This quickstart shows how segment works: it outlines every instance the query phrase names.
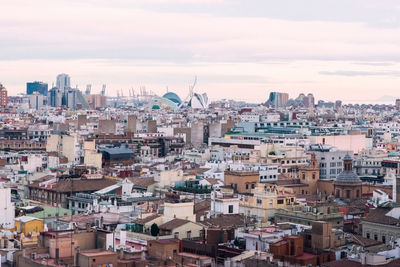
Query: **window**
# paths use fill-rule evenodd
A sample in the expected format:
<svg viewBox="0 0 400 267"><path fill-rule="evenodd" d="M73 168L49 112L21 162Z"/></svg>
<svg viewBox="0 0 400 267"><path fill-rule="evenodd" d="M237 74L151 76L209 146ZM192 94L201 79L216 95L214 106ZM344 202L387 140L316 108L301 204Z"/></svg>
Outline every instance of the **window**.
<svg viewBox="0 0 400 267"><path fill-rule="evenodd" d="M262 204L262 200L261 199L257 199L257 204Z"/></svg>
<svg viewBox="0 0 400 267"><path fill-rule="evenodd" d="M253 184L255 183L251 184L251 188L254 189L255 188L255 184Z"/></svg>
<svg viewBox="0 0 400 267"><path fill-rule="evenodd" d="M313 173L312 175L312 179L316 179L316 173Z"/></svg>
<svg viewBox="0 0 400 267"><path fill-rule="evenodd" d="M179 237L179 232L175 232L174 234L174 238L178 239Z"/></svg>
<svg viewBox="0 0 400 267"><path fill-rule="evenodd" d="M249 184L246 183L246 189L249 189Z"/></svg>
<svg viewBox="0 0 400 267"><path fill-rule="evenodd" d="M283 204L284 202L284 200L282 199L278 199L277 202L277 204Z"/></svg>
<svg viewBox="0 0 400 267"><path fill-rule="evenodd" d="M366 236L366 238L370 239L370 233L367 233Z"/></svg>
<svg viewBox="0 0 400 267"><path fill-rule="evenodd" d="M187 238L191 238L191 231L187 231Z"/></svg>
<svg viewBox="0 0 400 267"><path fill-rule="evenodd" d="M305 173L302 173L302 179L304 180L306 176Z"/></svg>
<svg viewBox="0 0 400 267"><path fill-rule="evenodd" d="M336 163L335 162L331 162L330 165L330 167L336 167Z"/></svg>
<svg viewBox="0 0 400 267"><path fill-rule="evenodd" d="M374 234L374 240L378 241L376 240L378 240L378 235L376 234Z"/></svg>
<svg viewBox="0 0 400 267"><path fill-rule="evenodd" d="M382 238L382 242L385 243L386 243L386 238L383 234Z"/></svg>
<svg viewBox="0 0 400 267"><path fill-rule="evenodd" d="M228 208L228 213L233 213L233 205L229 205Z"/></svg>

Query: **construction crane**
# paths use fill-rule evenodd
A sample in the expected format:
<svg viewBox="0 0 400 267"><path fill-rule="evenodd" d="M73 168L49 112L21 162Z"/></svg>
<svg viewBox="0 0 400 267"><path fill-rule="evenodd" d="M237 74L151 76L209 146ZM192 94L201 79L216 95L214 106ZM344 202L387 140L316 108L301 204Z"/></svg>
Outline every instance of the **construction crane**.
<svg viewBox="0 0 400 267"><path fill-rule="evenodd" d="M103 84L101 92L101 95L104 96L105 95L106 85L107 84Z"/></svg>
<svg viewBox="0 0 400 267"><path fill-rule="evenodd" d="M91 84L87 84L85 94L88 95L91 93Z"/></svg>

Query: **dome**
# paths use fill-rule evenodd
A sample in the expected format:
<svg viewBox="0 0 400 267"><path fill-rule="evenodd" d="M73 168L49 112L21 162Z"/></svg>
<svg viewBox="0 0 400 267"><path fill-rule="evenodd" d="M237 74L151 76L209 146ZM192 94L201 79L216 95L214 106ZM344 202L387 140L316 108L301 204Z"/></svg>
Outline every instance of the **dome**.
<svg viewBox="0 0 400 267"><path fill-rule="evenodd" d="M349 154L345 155L343 159L344 165L344 171L337 176L336 181L341 182L352 182L350 183L357 182L361 182L361 181L358 176L354 171L353 173L352 164L352 159Z"/></svg>
<svg viewBox="0 0 400 267"><path fill-rule="evenodd" d="M181 101L180 97L176 94L172 92L169 92L165 94L164 93L163 98L165 98L179 105L180 105L182 101Z"/></svg>
<svg viewBox="0 0 400 267"><path fill-rule="evenodd" d="M343 159L344 161L351 160L352 160L352 159L349 154L346 154Z"/></svg>
<svg viewBox="0 0 400 267"><path fill-rule="evenodd" d="M153 110L156 109L170 109L175 111L176 110L179 108L177 103L174 102L167 98L155 96L151 101L149 104L149 108L150 106Z"/></svg>
<svg viewBox="0 0 400 267"><path fill-rule="evenodd" d="M352 172L348 172L344 171L337 176L336 181L341 182L361 182L361 181L356 173Z"/></svg>

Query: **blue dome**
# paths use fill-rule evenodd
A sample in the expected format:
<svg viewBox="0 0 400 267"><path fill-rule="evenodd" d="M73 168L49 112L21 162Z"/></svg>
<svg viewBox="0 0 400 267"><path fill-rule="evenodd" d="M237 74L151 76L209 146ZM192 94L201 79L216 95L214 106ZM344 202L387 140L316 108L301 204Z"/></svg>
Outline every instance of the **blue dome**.
<svg viewBox="0 0 400 267"><path fill-rule="evenodd" d="M164 93L163 98L165 98L179 105L182 102L178 95L172 92L169 92L165 94Z"/></svg>

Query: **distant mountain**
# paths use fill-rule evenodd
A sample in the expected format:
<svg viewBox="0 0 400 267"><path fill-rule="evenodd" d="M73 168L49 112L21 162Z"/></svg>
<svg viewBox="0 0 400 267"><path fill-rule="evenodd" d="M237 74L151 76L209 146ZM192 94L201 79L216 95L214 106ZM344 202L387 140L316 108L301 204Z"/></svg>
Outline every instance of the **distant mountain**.
<svg viewBox="0 0 400 267"><path fill-rule="evenodd" d="M385 95L381 97L376 101L383 102L394 102L397 98L395 96L389 95Z"/></svg>

